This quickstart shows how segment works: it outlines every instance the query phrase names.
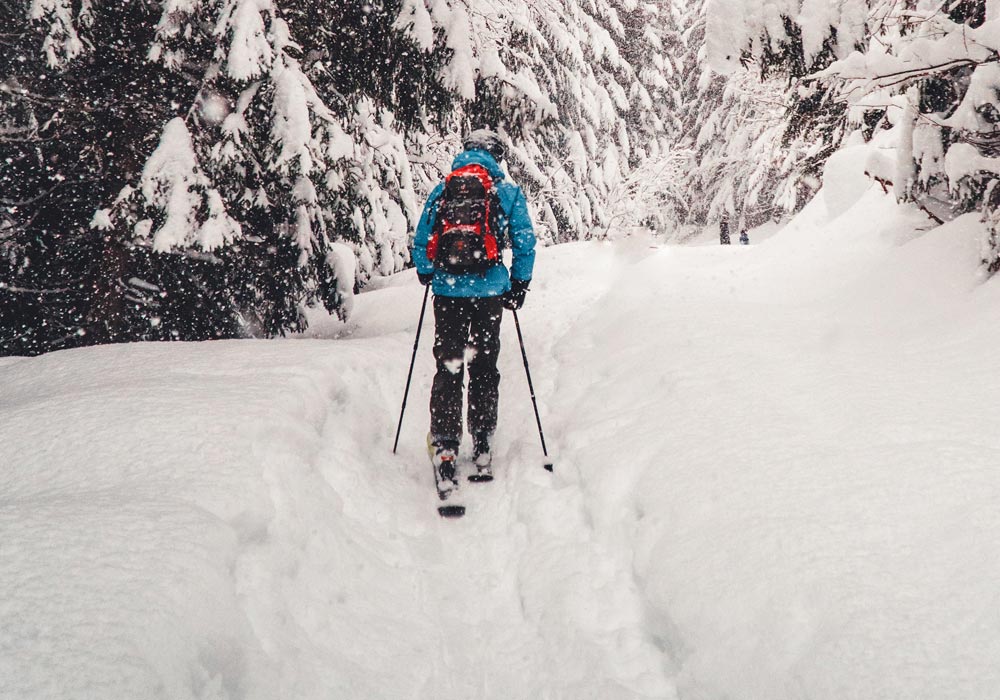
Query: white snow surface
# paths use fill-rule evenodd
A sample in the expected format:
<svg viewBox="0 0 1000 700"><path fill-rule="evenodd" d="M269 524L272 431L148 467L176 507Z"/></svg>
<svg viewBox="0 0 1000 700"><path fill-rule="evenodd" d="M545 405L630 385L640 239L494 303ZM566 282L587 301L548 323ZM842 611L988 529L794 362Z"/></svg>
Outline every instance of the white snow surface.
<svg viewBox="0 0 1000 700"><path fill-rule="evenodd" d="M431 322L425 324L399 455L390 452L423 289L409 272L358 298L351 322L317 322L309 339L104 347L0 361L0 445L0 697L7 699L222 698L737 699L987 699L1000 687L1000 508L1000 418L997 413L1000 282L977 278L981 226L969 215L937 229L873 187L816 199L790 226L759 245L675 247L636 237L613 243L577 243L540 250L534 285L520 316L556 472L544 471L512 321L505 319L501 418L493 484L464 486L469 511L463 520L442 521L423 445L431 374Z"/></svg>

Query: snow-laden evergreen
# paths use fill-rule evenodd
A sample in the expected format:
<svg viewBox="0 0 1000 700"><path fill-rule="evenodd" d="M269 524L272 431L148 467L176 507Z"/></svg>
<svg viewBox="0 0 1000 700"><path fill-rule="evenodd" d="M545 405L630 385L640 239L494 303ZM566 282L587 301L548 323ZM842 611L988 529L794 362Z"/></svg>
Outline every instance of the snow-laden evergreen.
<svg viewBox="0 0 1000 700"><path fill-rule="evenodd" d="M725 221L732 226L756 225L770 218L779 220L805 206L819 190L825 160L840 146L846 134L846 107L835 99L828 87L805 80L812 70L825 67L834 58L826 35L818 44L804 35L836 16L846 30L855 9L851 2L815 8L814 4L737 2L725 0L701 0L689 3L681 22L686 40L681 50L692 69L684 76L680 112L684 124L681 144L694 154L684 180L685 200L684 218L687 223L701 225Z"/></svg>
<svg viewBox="0 0 1000 700"><path fill-rule="evenodd" d="M345 314L350 293L409 264L408 243L424 197L445 172L465 130L490 125L510 138L509 172L527 191L542 240L556 242L646 228L666 232L722 223L738 229L797 212L815 196L832 153L872 138L883 146L868 171L902 199L917 199L939 222L975 209L996 220L997 86L996 3L865 0L692 0L663 3L564 0L542 3L410 0L375 5L307 0L175 0L123 5L33 0L21 9L17 53L3 54L0 113L4 197L0 321L4 353L20 353L117 340L273 335L303 328L310 305ZM338 279L336 260L349 248L356 259L349 280ZM1000 258L994 241L982 253L992 269ZM170 162L186 171L169 175Z"/></svg>
<svg viewBox="0 0 1000 700"><path fill-rule="evenodd" d="M615 216L607 210L624 202L623 185L633 168L649 158L670 160L674 122L672 115L677 97L671 77L679 67L664 49L664 35L676 30L673 6L623 2L563 0L550 3L493 2L450 3L435 0L425 3L406 2L397 23L426 48L431 26L441 32L452 55L440 72L466 103L464 110L466 124L489 124L511 137L510 168L534 203L537 215L553 241L605 234Z"/></svg>
<svg viewBox="0 0 1000 700"><path fill-rule="evenodd" d="M133 232L137 240L150 245L155 252L167 252L176 248L185 249L195 246L206 251L212 251L234 241L242 236L241 228L227 213L219 192L213 188L200 168L194 150L190 133L183 119L175 118L165 127L160 143L145 164L140 182L141 197L158 216L161 223L154 229L153 218L145 218L135 223ZM95 217L93 226L106 230L114 228L113 213L103 209ZM119 194L118 204L134 198L134 188L128 187ZM199 220L199 211L207 211L204 221Z"/></svg>
<svg viewBox="0 0 1000 700"><path fill-rule="evenodd" d="M994 0L942 3L931 0L841 0L837 2L706 0L705 56L711 71L720 75L739 76L741 64L755 66L765 73L788 76L793 82L783 140L771 151L786 160L795 159L795 138L806 146L806 167L792 170L800 189L812 190L826 160L855 129L858 138L878 140L892 155L873 156L869 172L904 200L916 199L934 220L942 222L969 211L980 211L993 230L997 224L997 164L996 125L1000 120L1000 71L996 70L1000 5ZM991 271L1000 268L1000 248L995 235L982 254ZM799 205L809 198L799 196Z"/></svg>
<svg viewBox="0 0 1000 700"><path fill-rule="evenodd" d="M373 276L399 271L408 261L407 239L419 213L420 200L444 159L411 104L426 97L424 87L396 101L407 122L394 118L392 96L377 102L371 85L355 84L345 95L337 89L342 76L364 71L363 61L332 65L314 43L299 44L285 15L298 22L302 33L329 46L331 33L311 36L298 3L284 13L275 1L172 0L148 4L63 4L38 1L16 18L24 41L19 53L0 56L4 76L0 114L6 232L0 280L2 344L6 353L31 353L92 342L275 334L301 328L309 304L346 314L350 296ZM356 257L350 281L338 279L331 251L338 241ZM352 24L339 22L326 10L304 14L328 20L333 35L354 47ZM397 32L378 51L382 55L407 48ZM79 38L79 46L55 51L70 36Z"/></svg>
<svg viewBox="0 0 1000 700"><path fill-rule="evenodd" d="M45 24L48 28L42 47L49 66L57 67L75 58L83 52L84 44L77 30L79 25L88 23L91 19L91 0L85 0L77 6L70 0L30 0L28 15L30 20Z"/></svg>
<svg viewBox="0 0 1000 700"><path fill-rule="evenodd" d="M899 154L893 171L880 174L893 181L899 197L921 201L933 217L948 219L965 212L980 210L995 233L998 224L996 186L1000 179L996 132L1000 117L1000 72L996 68L1000 46L1000 4L992 0L979 3L955 3L945 6L924 1L906 13L900 8L871 8L877 15L879 32L869 37L864 45L820 74L821 79L832 83L840 94L854 107L854 119L877 123L875 128L892 128L896 135L892 142ZM1000 268L1000 248L995 235L982 255L992 271Z"/></svg>
<svg viewBox="0 0 1000 700"><path fill-rule="evenodd" d="M681 177L683 191L680 213L685 223L699 225L726 221L732 226L752 225L783 213L781 205L788 202L787 189L778 186L780 173L786 159L780 148L784 122L786 87L777 80L762 81L758 71L741 70L728 76L714 72L706 62L704 46L706 23L704 15L688 16L692 23L686 34L687 42L684 51L691 64L683 85L682 116L683 142L691 154L690 164Z"/></svg>
<svg viewBox="0 0 1000 700"><path fill-rule="evenodd" d="M33 0L16 20L24 38L21 56L3 58L5 95L5 182L16 183L13 215L3 278L17 308L3 324L5 352L36 352L90 342L275 334L303 327L303 309L315 304L345 313L347 285L328 264L334 242L355 251L355 289L408 265L408 242L425 195L445 172L465 130L490 125L511 138L510 170L531 198L543 239L554 241L604 235L621 223L670 228L677 197L673 174L680 151L673 142L682 66L669 49L679 43L676 7L607 0L542 4L414 1L375 5L304 0L174 0L120 5ZM170 159L191 171L182 176L150 175ZM89 142L79 163L64 162L80 140ZM78 184L68 208L59 198L69 181ZM52 165L43 172L31 164L38 153ZM61 258L52 266L38 266L39 256ZM644 213L652 200L662 204L651 218ZM176 139L180 119L189 138Z"/></svg>
<svg viewBox="0 0 1000 700"><path fill-rule="evenodd" d="M259 294L272 299L278 314L259 313L254 324L268 334L299 326L298 305L323 301L330 310L345 311L343 290L365 280L375 269L383 275L398 270L407 260L407 226L416 216L405 150L394 133L380 140L392 160L382 168L406 184L396 190L396 198L409 204L409 217L364 168L364 150L355 144L379 135L379 124L366 125L361 138L353 138L346 133L354 119L366 117L364 103L341 117L325 103L293 53L301 52L275 2L245 0L214 3L166 5L149 58L179 67L202 44L211 44L211 37L198 35L208 26L218 41L188 116L201 134L201 162L224 194L226 205L266 247L245 246L243 254L265 259L256 263L248 284L259 288ZM361 279L353 275L350 285L339 284L328 262L332 243L339 239L351 244L364 262ZM267 251L276 246L289 250L282 264L275 266L266 259ZM277 295L267 290L274 276L284 276L290 286ZM348 216L344 210L360 193L367 205L367 218L356 205ZM349 183L352 168L362 164L360 182ZM140 210L150 202L125 201Z"/></svg>

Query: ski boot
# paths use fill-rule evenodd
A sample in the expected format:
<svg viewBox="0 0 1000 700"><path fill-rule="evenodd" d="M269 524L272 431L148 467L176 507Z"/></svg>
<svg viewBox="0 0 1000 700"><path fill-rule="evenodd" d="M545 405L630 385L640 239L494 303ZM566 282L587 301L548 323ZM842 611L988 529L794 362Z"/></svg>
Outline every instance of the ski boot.
<svg viewBox="0 0 1000 700"><path fill-rule="evenodd" d="M487 433L478 433L473 436L473 457L477 472L469 477L469 480L475 482L488 482L493 480L491 444L491 434Z"/></svg>
<svg viewBox="0 0 1000 700"><path fill-rule="evenodd" d="M457 474L458 441L444 438L436 438L429 433L428 438L428 453L434 468L435 478L439 497L444 500L458 487Z"/></svg>

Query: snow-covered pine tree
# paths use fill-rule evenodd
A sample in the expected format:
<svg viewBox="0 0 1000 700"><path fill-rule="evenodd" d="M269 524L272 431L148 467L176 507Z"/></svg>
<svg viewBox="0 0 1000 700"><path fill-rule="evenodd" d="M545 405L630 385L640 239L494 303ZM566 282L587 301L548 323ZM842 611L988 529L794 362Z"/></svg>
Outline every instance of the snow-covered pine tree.
<svg viewBox="0 0 1000 700"><path fill-rule="evenodd" d="M789 136L801 130L823 146L811 156L811 168L815 173L851 127L862 136L897 150L897 158L871 163L870 171L885 183L892 182L896 195L903 200L915 200L939 221L967 211L982 211L991 233L984 252L984 262L992 272L1000 269L1000 243L998 239L1000 196L996 184L1000 176L1000 126L1000 70L996 69L1000 54L1000 3L996 0L837 0L784 0L766 3L761 13L749 12L744 23L720 22L706 44L714 64L724 70L739 59L760 61L763 67L798 80ZM730 12L736 9L730 0L710 0ZM851 105L850 122L841 106Z"/></svg>
<svg viewBox="0 0 1000 700"><path fill-rule="evenodd" d="M543 3L425 0L405 0L398 23L427 51L444 48L449 56L439 71L442 82L464 103L458 119L463 129L487 124L511 137L510 169L533 203L543 234L555 241L603 234L612 219L608 204L621 195L628 171L648 155L666 152L671 120L666 116L672 95L667 77L673 68L664 58L659 26L670 21L671 14L652 4L641 4L627 0L583 2L572 0ZM643 59L642 71L625 57L627 46L630 56Z"/></svg>
<svg viewBox="0 0 1000 700"><path fill-rule="evenodd" d="M796 2L744 2L740 0L699 0L689 6L685 22L686 56L696 67L686 78L683 98L684 144L695 152L694 166L690 171L687 222L700 225L725 219L733 225L753 225L803 206L818 189L825 160L841 142L845 132L846 107L834 99L827 86L804 80L811 72L829 64L834 57L831 33L849 37L850 0L842 3L832 15L830 2L820 7ZM798 19L834 23L826 34L798 24Z"/></svg>
<svg viewBox="0 0 1000 700"><path fill-rule="evenodd" d="M681 79L687 67L684 62L682 27L687 0L655 3L615 1L611 4L616 10L624 30L621 52L623 57L636 71L635 77L627 86L631 107L626 116L633 142L631 165L637 164L648 157L657 157L673 150L675 140L681 129Z"/></svg>
<svg viewBox="0 0 1000 700"><path fill-rule="evenodd" d="M214 277L221 280L233 321L253 334L269 335L303 329L302 306L322 301L332 312L342 310L343 297L352 294L356 279L336 280L336 271L350 269L336 261L326 214L337 198L332 162L346 146L342 124L319 96L301 64L301 52L276 4L268 0L189 0L164 4L148 58L173 71L190 70L199 86L195 97L181 107L185 112L164 125L159 146L147 162L137 186L128 185L104 214L107 222L154 255L172 254L218 264ZM152 318L159 332L184 337L183 328L170 327L163 315ZM144 282L162 291L164 282L161 276ZM214 281L197 281L195 288L209 289Z"/></svg>
<svg viewBox="0 0 1000 700"><path fill-rule="evenodd" d="M229 30L208 9L195 2L82 4L36 0L20 18L24 42L7 84L18 83L14 95L27 129L39 124L26 140L4 140L7 167L4 180L23 188L3 278L15 317L2 319L6 352L33 353L82 343L171 338L207 338L240 334L245 324L238 293L256 293L230 243L246 240L239 224L229 214L222 192L209 178L197 127L201 107L225 111L225 100L205 90L221 72L216 32L223 35ZM230 21L252 21L251 2L227 8ZM183 18L196 15L197 20L172 47ZM235 39L248 48L261 37L251 29ZM273 259L279 259L281 249L264 250Z"/></svg>
<svg viewBox="0 0 1000 700"><path fill-rule="evenodd" d="M447 59L446 49L431 38L415 35L405 29L406 5L400 0L377 3L329 3L322 0L298 0L286 3L290 25L302 38L302 53L309 59L307 69L319 95L340 121L339 145L331 176L338 193L334 206L326 208L329 229L336 230L357 256L359 285L371 277L399 271L408 261L408 231L414 230L421 208L418 194L428 193L441 174L449 155L440 147L442 131L455 132L454 108L458 99L438 74Z"/></svg>
<svg viewBox="0 0 1000 700"><path fill-rule="evenodd" d="M2 272L0 335L5 353L32 353L84 343L145 339L230 337L247 333L270 335L302 327L301 307L318 301L343 314L354 290L371 275L395 272L407 263L407 230L418 216L417 190L439 174L436 162L410 162L409 145L433 153L434 125L449 115L450 92L432 79L441 62L440 52L424 55L395 23L400 8L287 0L283 9L268 0L161 0L157 3L75 3L68 0L34 0L19 11L3 57L2 178L6 184ZM287 17L309 41L296 43Z"/></svg>
<svg viewBox="0 0 1000 700"><path fill-rule="evenodd" d="M116 341L135 338L138 301L128 299L133 292L135 253L127 241L91 224L99 202L114 197L123 184L141 171L144 155L150 151L149 136L171 117L172 105L190 101L195 92L187 76L147 62L144 49L152 39L158 13L146 3L74 3L67 0L34 0L14 6L10 23L4 23L0 69L4 129L0 136L0 185L7 222L0 265L0 353L32 354L84 343Z"/></svg>
<svg viewBox="0 0 1000 700"><path fill-rule="evenodd" d="M780 136L784 123L785 86L773 80L763 81L759 71L750 66L740 66L728 75L715 71L708 62L705 44L708 7L702 1L691 5L685 21L683 56L692 68L686 72L682 88L682 145L692 152L692 161L683 182L685 191L683 217L684 222L698 227L726 220L735 228L742 221L752 224L775 214L774 194L778 186L777 172L780 161Z"/></svg>
<svg viewBox="0 0 1000 700"><path fill-rule="evenodd" d="M83 343L144 339L225 337L249 333L269 335L302 327L302 305L321 302L332 310L345 311L351 291L374 275L393 273L408 262L407 237L419 214L420 198L441 176L464 130L490 124L512 136L511 169L535 203L540 223L556 240L603 234L636 197L663 198L665 189L648 186L641 173L663 174L662 164L675 162L670 139L680 66L668 56L676 13L669 6L625 0L561 0L536 6L505 0L387 0L381 3L329 3L313 0L162 0L138 3L31 0L18 8L4 61L0 175L11 184L3 221L3 352L36 352Z"/></svg>
<svg viewBox="0 0 1000 700"><path fill-rule="evenodd" d="M656 3L624 2L616 0L612 3L625 31L621 46L622 56L635 71L635 77L627 83L630 107L625 116L631 149L627 171L622 179L613 186L608 204L611 224L627 229L642 226L664 234L675 229L685 208L683 181L692 153L678 144L682 129L682 80L687 70L682 29L687 0Z"/></svg>
<svg viewBox="0 0 1000 700"><path fill-rule="evenodd" d="M872 0L868 7L868 35L853 54L844 57L819 76L851 104L857 125L866 127L865 134L895 148L898 153L892 168L883 167L877 175L893 182L896 195L902 200L914 200L940 221L964 212L981 211L989 233L984 245L983 262L992 273L1000 269L1000 113L1000 3L995 0L962 0L943 4L918 0L897 4Z"/></svg>
<svg viewBox="0 0 1000 700"><path fill-rule="evenodd" d="M623 180L632 148L624 115L630 107L624 83L636 74L621 56L620 45L625 32L611 6L605 2L588 5L571 0L560 3L526 7L512 29L511 43L501 46L500 57L509 72L483 77L484 95L474 109L504 118L503 128L513 135L512 167L529 194L541 207L541 217L556 240L603 235L612 219L608 210L612 189ZM522 117L521 122L510 123L510 116Z"/></svg>

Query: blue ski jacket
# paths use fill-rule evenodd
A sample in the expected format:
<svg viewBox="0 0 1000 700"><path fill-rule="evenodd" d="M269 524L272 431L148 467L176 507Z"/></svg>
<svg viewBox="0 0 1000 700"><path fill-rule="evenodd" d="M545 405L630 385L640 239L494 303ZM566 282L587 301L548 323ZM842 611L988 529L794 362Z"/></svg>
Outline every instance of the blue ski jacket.
<svg viewBox="0 0 1000 700"><path fill-rule="evenodd" d="M495 159L486 150L474 149L459 154L453 161L452 170L472 164L483 165L493 179L502 210L499 219L498 243L502 250L509 242L512 252L512 262L510 272L502 261L483 273L452 274L436 270L427 256L427 248L437 214L439 200L444 188L444 183L439 184L431 193L426 203L416 230L412 258L420 275L434 273L432 291L436 296L481 298L500 296L511 289L511 279L530 281L534 265L536 240L525 197L520 188L507 180Z"/></svg>

